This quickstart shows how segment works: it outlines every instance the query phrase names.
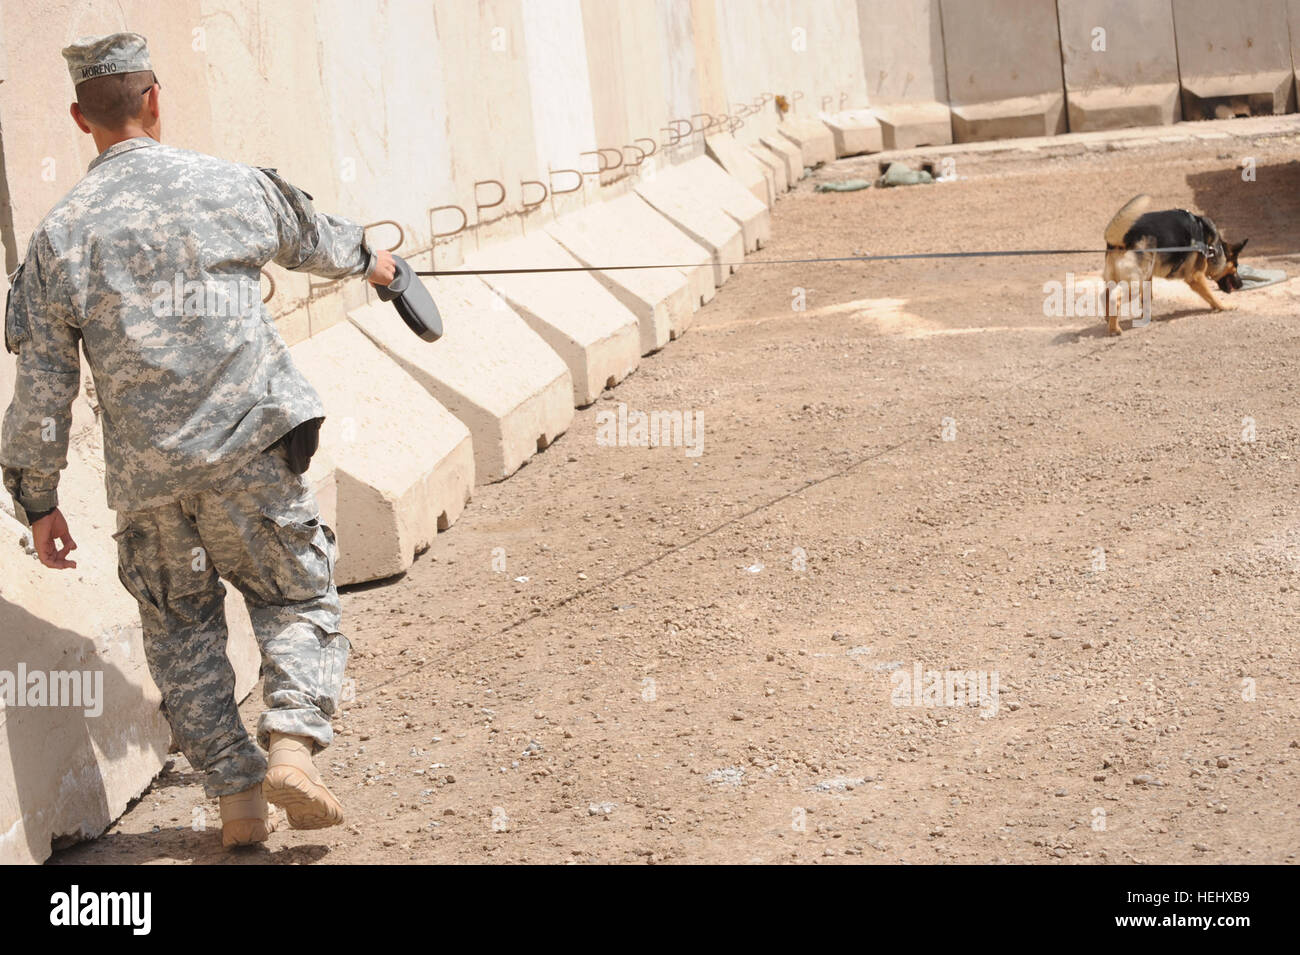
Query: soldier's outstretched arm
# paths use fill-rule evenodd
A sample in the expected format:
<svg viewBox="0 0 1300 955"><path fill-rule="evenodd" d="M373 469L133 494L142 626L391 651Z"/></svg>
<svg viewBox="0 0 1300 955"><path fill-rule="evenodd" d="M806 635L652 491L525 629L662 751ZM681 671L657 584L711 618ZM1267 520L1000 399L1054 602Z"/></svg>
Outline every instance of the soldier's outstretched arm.
<svg viewBox="0 0 1300 955"><path fill-rule="evenodd" d="M58 259L42 232L34 235L25 263L14 276L5 311L5 342L7 350L18 355L14 395L0 428L0 469L5 487L13 498L17 517L32 526L42 522L46 531L56 522L66 536L61 514L55 522L42 520L57 511L59 474L66 465L72 418L72 405L80 390L80 330L74 322L67 292L61 285ZM64 558L73 545L49 556L58 559L56 564L41 556L48 566L70 566Z"/></svg>
<svg viewBox="0 0 1300 955"><path fill-rule="evenodd" d="M356 275L370 277L378 258L368 247L362 227L348 219L314 211L311 196L285 181L274 169L257 168L256 173L265 193L267 203L275 219L279 237L279 249L273 260L287 269L307 272L328 278L340 278Z"/></svg>

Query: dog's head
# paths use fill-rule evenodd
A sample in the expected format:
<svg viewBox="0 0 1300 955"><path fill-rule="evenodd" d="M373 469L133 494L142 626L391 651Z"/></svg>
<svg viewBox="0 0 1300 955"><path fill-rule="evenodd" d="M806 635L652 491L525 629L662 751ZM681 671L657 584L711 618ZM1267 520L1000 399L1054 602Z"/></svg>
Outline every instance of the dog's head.
<svg viewBox="0 0 1300 955"><path fill-rule="evenodd" d="M1248 238L1239 243L1223 245L1222 264L1212 263L1210 274L1211 278L1215 279L1221 291L1228 293L1241 289L1243 284L1237 272L1238 257L1248 242Z"/></svg>

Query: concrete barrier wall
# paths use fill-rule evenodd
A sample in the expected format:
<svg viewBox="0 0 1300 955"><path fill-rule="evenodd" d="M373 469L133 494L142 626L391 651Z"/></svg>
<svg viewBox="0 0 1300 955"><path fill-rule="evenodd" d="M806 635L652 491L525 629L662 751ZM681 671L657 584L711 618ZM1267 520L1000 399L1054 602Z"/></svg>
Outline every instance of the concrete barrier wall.
<svg viewBox="0 0 1300 955"><path fill-rule="evenodd" d="M1291 51L1286 0L1239 0L1227 6L1208 0L1173 0L1173 13L1181 79L1183 115L1188 119L1207 119L1290 112L1295 109L1295 75Z"/></svg>
<svg viewBox="0 0 1300 955"><path fill-rule="evenodd" d="M426 266L432 242L430 207L459 201L452 168L444 58L429 55L430 39L438 36L436 10L430 3L399 0L392 4L393 17L369 19L357 16L357 6L347 0L321 0L315 11L322 61L349 64L348 69L324 69L311 82L322 87L325 117L346 117L346 122L329 122L322 143L338 193L333 209L366 223L395 218L406 235L400 253ZM358 283L333 283L345 306L332 299L312 307L312 333L318 333L341 321L346 309L365 301L365 289ZM372 240L387 247L398 240L395 230L385 227L372 230ZM420 90L419 104L399 100L389 91ZM451 228L460 221L453 213L437 219L437 228ZM387 51L383 56L356 56L356 47Z"/></svg>
<svg viewBox="0 0 1300 955"><path fill-rule="evenodd" d="M857 0L805 0L792 6L795 25L807 29L807 44L803 52L795 52L792 60L794 83L805 91L810 114L820 111L835 113L868 105L867 85L860 44L851 41L860 36Z"/></svg>
<svg viewBox="0 0 1300 955"><path fill-rule="evenodd" d="M775 101L755 106L765 93L780 93L793 90L789 61L792 41L786 3L775 0L716 0L715 35L717 39L727 114L747 113L736 135L745 143L757 142L762 135L774 135L778 119Z"/></svg>
<svg viewBox="0 0 1300 955"><path fill-rule="evenodd" d="M950 143L952 136L948 98L942 21L938 0L899 0L892 2L877 0L858 0L857 13L866 95L881 124L884 148L890 149Z"/></svg>
<svg viewBox="0 0 1300 955"><path fill-rule="evenodd" d="M714 114L730 114L731 110L727 95L718 30L718 14L716 0L689 0L690 20L695 58L696 79L701 110Z"/></svg>
<svg viewBox="0 0 1300 955"><path fill-rule="evenodd" d="M582 169L578 156L597 147L591 87L583 25L581 0L535 0L522 5L530 97L537 152L533 179L564 190L579 184L579 191L551 197L547 205L551 211L564 212L581 207L596 187L588 177L576 177L571 174L552 174L554 170ZM535 200L539 192L535 186L529 190L529 201Z"/></svg>
<svg viewBox="0 0 1300 955"><path fill-rule="evenodd" d="M1288 22L1293 70L1296 87L1297 105L1300 106L1300 0L1288 0Z"/></svg>
<svg viewBox="0 0 1300 955"><path fill-rule="evenodd" d="M587 156L579 158L582 170L609 169L598 177L601 183L612 183L622 178L623 172L618 167L621 162L613 153L621 154L623 145L632 138L628 121L628 94L625 84L627 65L624 60L623 39L619 23L617 6L609 0L582 0L582 19L590 82L588 96L592 105L597 147L611 152L601 157Z"/></svg>
<svg viewBox="0 0 1300 955"><path fill-rule="evenodd" d="M1057 0L1069 125L1071 131L1173 123L1181 117L1178 64L1172 7L1169 0Z"/></svg>
<svg viewBox="0 0 1300 955"><path fill-rule="evenodd" d="M5 30L4 23L4 13L3 6L0 4L0 83L3 83L6 77L7 69L7 58L5 50L6 46L4 39Z"/></svg>
<svg viewBox="0 0 1300 955"><path fill-rule="evenodd" d="M1297 103L1300 107L1300 0L1288 0L1288 23L1290 39L1293 70L1296 88Z"/></svg>
<svg viewBox="0 0 1300 955"><path fill-rule="evenodd" d="M486 0L470 5L457 0L436 0L433 5L437 31L437 46L444 64L447 118L445 135L451 145L452 193L443 197L442 202L459 204L469 212L473 224L498 222L520 209L521 181L535 178L537 150L528 78L529 70L520 0ZM485 226L478 228L477 238L492 234L519 234L518 224L504 223L500 231Z"/></svg>
<svg viewBox="0 0 1300 955"><path fill-rule="evenodd" d="M857 15L866 93L872 107L898 103L932 102L947 103L947 88L942 23L938 0L899 0L892 2L877 0L857 0Z"/></svg>
<svg viewBox="0 0 1300 955"><path fill-rule="evenodd" d="M649 0L618 0L616 11L624 73L625 102L620 108L626 117L626 135L611 145L622 149L625 163L636 161L637 151L631 147L637 139L651 138L673 118L694 115L698 102L698 94L684 86L691 72L686 61L689 49L668 49L667 42L671 27L662 17L663 6ZM628 175L649 173L674 161L674 157L657 152L640 166L623 168ZM695 137L689 149L692 156L703 151L701 137Z"/></svg>
<svg viewBox="0 0 1300 955"><path fill-rule="evenodd" d="M1055 0L942 0L941 9L954 141L960 142L1011 137L1053 135L1067 130Z"/></svg>

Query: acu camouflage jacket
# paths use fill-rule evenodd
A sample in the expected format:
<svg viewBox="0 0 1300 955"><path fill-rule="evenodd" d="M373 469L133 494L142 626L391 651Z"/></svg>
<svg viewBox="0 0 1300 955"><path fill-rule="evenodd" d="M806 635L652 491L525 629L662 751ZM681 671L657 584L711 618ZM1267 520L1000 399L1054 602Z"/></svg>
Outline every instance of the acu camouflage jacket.
<svg viewBox="0 0 1300 955"><path fill-rule="evenodd" d="M358 224L314 211L309 197L271 171L233 163L139 137L110 146L93 161L86 176L47 215L32 236L25 261L12 279L4 325L6 349L18 355L15 391L0 432L0 467L20 517L56 508L59 473L66 465L72 406L80 385L79 343L92 373L101 409L109 506L120 511L152 507L218 484L299 423L324 414L318 395L298 370L260 299L260 271L267 262L331 278L370 273L374 260Z"/></svg>

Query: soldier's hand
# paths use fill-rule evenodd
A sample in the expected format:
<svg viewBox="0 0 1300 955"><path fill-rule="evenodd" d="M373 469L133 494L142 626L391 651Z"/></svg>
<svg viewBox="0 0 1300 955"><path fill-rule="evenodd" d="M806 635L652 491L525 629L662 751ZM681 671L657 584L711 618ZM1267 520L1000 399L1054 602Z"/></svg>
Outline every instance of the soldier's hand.
<svg viewBox="0 0 1300 955"><path fill-rule="evenodd" d="M367 281L377 286L388 286L396 276L396 267L391 253L386 250L379 250L375 252L376 260L375 266Z"/></svg>
<svg viewBox="0 0 1300 955"><path fill-rule="evenodd" d="M44 566L55 569L76 569L77 563L66 558L77 546L71 536L65 519L60 510L56 509L32 525L33 542L39 559Z"/></svg>

